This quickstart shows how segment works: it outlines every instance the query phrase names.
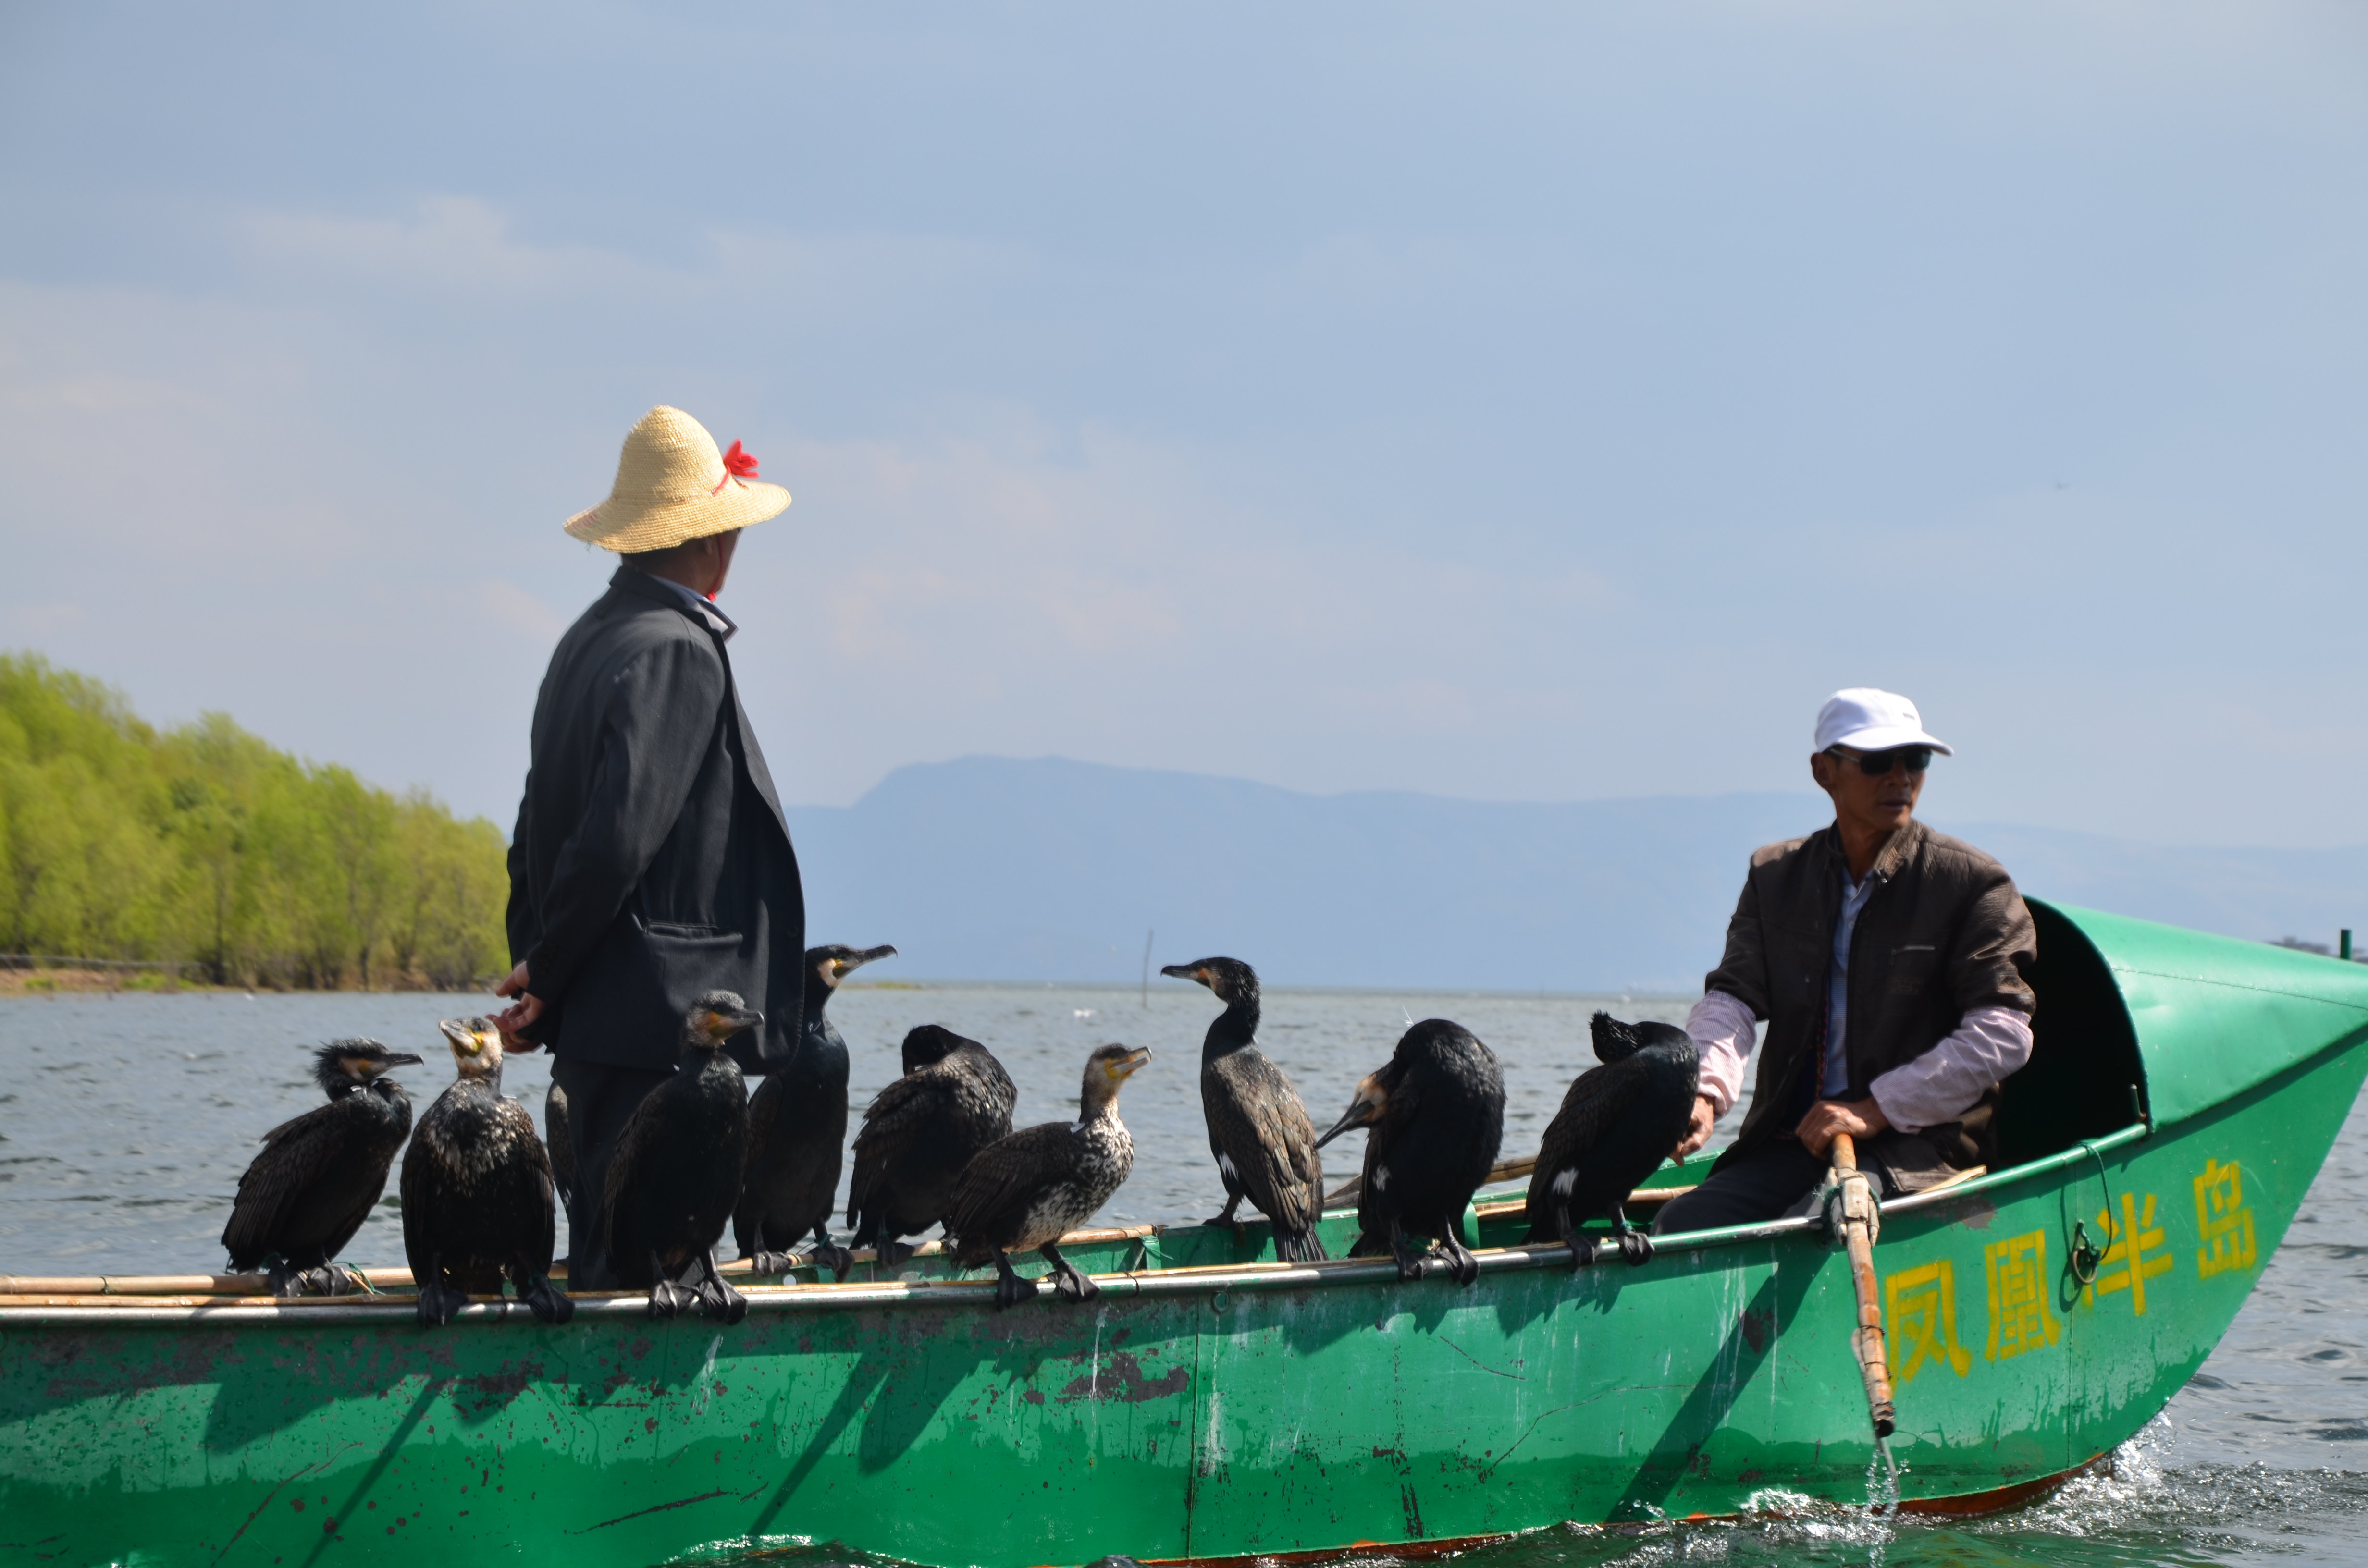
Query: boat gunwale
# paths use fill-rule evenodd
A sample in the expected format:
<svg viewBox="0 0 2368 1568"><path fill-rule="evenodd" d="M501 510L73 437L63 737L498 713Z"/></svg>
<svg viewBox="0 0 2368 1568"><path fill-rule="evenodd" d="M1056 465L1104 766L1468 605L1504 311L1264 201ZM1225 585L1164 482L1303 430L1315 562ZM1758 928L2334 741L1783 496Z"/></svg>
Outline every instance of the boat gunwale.
<svg viewBox="0 0 2368 1568"><path fill-rule="evenodd" d="M416 1298L145 1297L111 1294L93 1297L54 1296L0 1306L0 1328L42 1324L389 1324L416 1312ZM1118 1297L1161 1297L1386 1282L1399 1278L1394 1259L1338 1258L1315 1262L1199 1265L1092 1275L1104 1294ZM750 1312L819 1312L854 1308L955 1306L992 1303L996 1287L993 1279L848 1282L748 1287L745 1291ZM1886 1216L1913 1215L2055 1172L2146 1140L2154 1130L2143 1120L2023 1165L1885 1202ZM1661 1251L1691 1253L1824 1233L1823 1217L1804 1216L1656 1237ZM1473 1254L1483 1274L1568 1267L1570 1248L1556 1241L1478 1249ZM648 1305L643 1293L572 1294L579 1318L645 1318ZM452 1321L484 1324L533 1319L524 1301L478 1300L457 1311ZM1123 1240L1154 1234L1156 1226L1079 1233L1076 1240ZM1617 1244L1606 1236L1596 1243L1599 1265L1617 1256ZM1445 1259L1424 1258L1424 1276L1446 1274ZM1037 1281L1040 1297L1055 1294L1048 1282Z"/></svg>

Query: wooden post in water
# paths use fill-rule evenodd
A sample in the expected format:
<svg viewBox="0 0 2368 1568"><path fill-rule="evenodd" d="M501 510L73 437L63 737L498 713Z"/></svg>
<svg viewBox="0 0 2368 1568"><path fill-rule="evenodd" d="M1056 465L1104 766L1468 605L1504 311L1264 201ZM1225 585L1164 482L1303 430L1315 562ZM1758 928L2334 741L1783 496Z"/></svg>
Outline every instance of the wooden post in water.
<svg viewBox="0 0 2368 1568"><path fill-rule="evenodd" d="M1894 1432L1896 1422L1880 1302L1873 1263L1872 1240L1865 1217L1842 1218L1845 1242L1856 1300L1857 1325L1851 1341L1859 1362L1873 1433L1878 1439L1886 1438ZM1849 1134L1836 1134L1830 1149L1831 1164L1838 1178L1857 1177L1854 1142Z"/></svg>

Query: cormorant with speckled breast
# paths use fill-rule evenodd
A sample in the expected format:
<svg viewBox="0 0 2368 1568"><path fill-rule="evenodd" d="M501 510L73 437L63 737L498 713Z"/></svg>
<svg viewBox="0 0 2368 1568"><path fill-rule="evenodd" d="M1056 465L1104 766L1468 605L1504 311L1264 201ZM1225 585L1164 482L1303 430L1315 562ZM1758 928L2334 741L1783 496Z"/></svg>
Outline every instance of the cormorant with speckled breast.
<svg viewBox="0 0 2368 1568"><path fill-rule="evenodd" d="M915 1250L898 1238L918 1233L942 1220L949 1210L957 1178L975 1153L1010 1133L1017 1090L1003 1066L983 1045L937 1025L922 1025L909 1031L901 1047L905 1074L883 1088L868 1108L855 1141L848 1212L854 1246L876 1245L879 1261L890 1268L903 1265Z"/></svg>
<svg viewBox="0 0 2368 1568"><path fill-rule="evenodd" d="M857 968L896 953L893 945L860 949L834 944L807 949L804 957L810 981L804 991L800 1039L791 1061L767 1074L750 1098L747 1161L734 1226L736 1247L759 1275L782 1275L797 1265L789 1250L810 1233L815 1238L813 1257L843 1280L853 1262L848 1249L832 1244L827 1226L841 1172L848 1108L849 1054L846 1042L824 1013L839 983Z"/></svg>
<svg viewBox="0 0 2368 1568"><path fill-rule="evenodd" d="M1634 1267L1653 1256L1653 1244L1643 1229L1630 1225L1623 1210L1628 1195L1666 1159L1689 1129L1699 1081L1695 1043L1682 1028L1657 1022L1622 1023L1598 1010L1589 1024L1596 1055L1601 1063L1576 1078L1543 1136L1528 1192L1529 1241L1565 1241L1572 1252L1574 1268L1593 1263L1596 1246L1579 1230L1584 1220L1608 1214L1612 1219L1622 1257Z"/></svg>
<svg viewBox="0 0 2368 1568"><path fill-rule="evenodd" d="M746 1314L747 1301L718 1274L713 1252L738 1199L747 1140L748 1109L743 1074L723 1046L734 1034L763 1024L763 1016L733 992L707 992L685 1011L676 1073L644 1096L620 1131L605 1187L605 1255L624 1284L648 1288L650 1315L669 1318L696 1303L734 1324Z"/></svg>
<svg viewBox="0 0 2368 1568"><path fill-rule="evenodd" d="M968 1163L958 1180L945 1222L950 1248L962 1267L975 1267L992 1260L998 1273L995 1302L1003 1310L1034 1296L1037 1282L1021 1278L1011 1267L1008 1253L1033 1246L1053 1267L1058 1293L1075 1302L1098 1296L1099 1289L1060 1254L1056 1242L1098 1211L1131 1174L1133 1157L1133 1139L1117 1114L1117 1097L1122 1083L1150 1059L1149 1050L1110 1043L1090 1053L1083 1076L1078 1119L1042 1124L1012 1133L984 1149Z"/></svg>
<svg viewBox="0 0 2368 1568"><path fill-rule="evenodd" d="M1162 975L1197 981L1226 1005L1204 1036L1200 1085L1209 1141L1227 1197L1223 1210L1209 1222L1229 1227L1238 1238L1243 1229L1235 1214L1245 1196L1273 1222L1277 1256L1282 1261L1314 1261L1326 1256L1315 1228L1322 1214L1323 1177L1314 1129L1302 1100L1282 1071L1256 1044L1262 1003L1258 977L1249 964L1232 958L1213 957L1161 969Z"/></svg>
<svg viewBox="0 0 2368 1568"><path fill-rule="evenodd" d="M446 1324L472 1295L499 1298L506 1277L541 1322L559 1324L573 1317L573 1304L549 1279L555 1243L554 1185L550 1162L526 1108L500 1095L503 1052L499 1033L489 1019L481 1017L441 1021L459 1074L420 1119L404 1162L400 1187L405 1251L418 1292L417 1315L424 1327Z"/></svg>
<svg viewBox="0 0 2368 1568"><path fill-rule="evenodd" d="M264 1133L262 1149L240 1179L233 1209L222 1238L234 1273L267 1267L272 1294L287 1298L308 1290L334 1294L352 1288L347 1273L331 1261L359 1230L383 1191L393 1157L410 1130L413 1110L406 1094L387 1074L393 1066L423 1062L418 1054L394 1051L373 1039L338 1040L315 1049L313 1074L329 1101Z"/></svg>
<svg viewBox="0 0 2368 1568"><path fill-rule="evenodd" d="M1398 1042L1390 1062L1360 1081L1347 1113L1317 1141L1319 1147L1353 1127L1369 1127L1359 1202L1360 1235L1350 1256L1374 1256L1386 1249L1395 1258L1402 1279L1420 1277L1424 1255L1414 1250L1408 1235L1431 1237L1457 1283L1467 1287L1477 1278L1477 1261L1460 1241L1461 1216L1495 1162L1501 1142L1505 1096L1500 1064L1492 1051L1463 1028L1445 1019L1429 1019L1412 1026Z"/></svg>

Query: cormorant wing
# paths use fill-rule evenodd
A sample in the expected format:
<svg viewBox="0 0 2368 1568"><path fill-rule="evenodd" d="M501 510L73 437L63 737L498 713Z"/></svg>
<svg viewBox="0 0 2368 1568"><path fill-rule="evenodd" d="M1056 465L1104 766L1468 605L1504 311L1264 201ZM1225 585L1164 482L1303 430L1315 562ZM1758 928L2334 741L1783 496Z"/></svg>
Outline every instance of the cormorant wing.
<svg viewBox="0 0 2368 1568"><path fill-rule="evenodd" d="M1648 1063L1632 1055L1588 1070L1572 1082L1557 1112L1543 1135L1530 1186L1528 1217L1532 1224L1547 1223L1550 1187L1555 1176L1582 1161L1629 1110L1648 1084Z"/></svg>
<svg viewBox="0 0 2368 1568"><path fill-rule="evenodd" d="M1320 1153L1315 1147L1315 1131L1303 1102L1280 1067L1263 1053L1252 1048L1235 1051L1209 1064L1202 1076L1203 1100L1211 1139L1234 1167L1238 1181L1253 1202L1285 1232L1309 1229L1319 1217L1322 1199Z"/></svg>
<svg viewBox="0 0 2368 1568"><path fill-rule="evenodd" d="M338 1149L336 1102L316 1108L279 1125L262 1136L263 1148L240 1178L232 1213L221 1241L233 1258L258 1259L270 1250L289 1210L304 1189L319 1177Z"/></svg>
<svg viewBox="0 0 2368 1568"><path fill-rule="evenodd" d="M1018 1222L1046 1188L1066 1176L1066 1153L1076 1134L1069 1123L1044 1123L1018 1131L981 1151L965 1167L957 1181L945 1224L949 1233L968 1242L975 1233L992 1232L1000 1221Z"/></svg>
<svg viewBox="0 0 2368 1568"><path fill-rule="evenodd" d="M853 1144L855 1159L849 1191L850 1212L869 1209L878 1185L889 1165L926 1134L949 1102L951 1086L946 1076L926 1067L891 1082L878 1093L866 1110Z"/></svg>
<svg viewBox="0 0 2368 1568"><path fill-rule="evenodd" d="M496 1115L507 1123L529 1178L541 1221L538 1257L551 1257L555 1250L555 1178L546 1148L537 1132L531 1114L518 1102L504 1097L496 1100Z"/></svg>

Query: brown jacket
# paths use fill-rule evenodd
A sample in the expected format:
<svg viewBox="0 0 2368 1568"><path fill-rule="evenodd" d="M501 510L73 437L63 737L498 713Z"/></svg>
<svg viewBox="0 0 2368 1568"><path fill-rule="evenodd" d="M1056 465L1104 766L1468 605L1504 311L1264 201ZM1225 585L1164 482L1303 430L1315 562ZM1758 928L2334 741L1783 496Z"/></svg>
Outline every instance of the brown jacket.
<svg viewBox="0 0 2368 1568"><path fill-rule="evenodd" d="M2032 917L2002 866L1976 848L1912 821L1887 842L1870 871L1876 882L1858 917L1851 938L1846 1046L1850 1075L1845 1098L1865 1098L1873 1079L1929 1051L1976 1006L2005 1006L2032 1015L2036 1003L2026 976L2037 955ZM1754 852L1720 966L1706 978L1705 988L1735 995L1770 1026L1759 1056L1752 1104L1734 1149L1738 1153L1791 1130L1816 1097L1835 929L1844 895L1848 862L1831 827ZM1998 1089L1994 1084L1960 1120L1929 1128L1921 1135L1949 1165L1987 1163L1995 1150L1991 1119Z"/></svg>

